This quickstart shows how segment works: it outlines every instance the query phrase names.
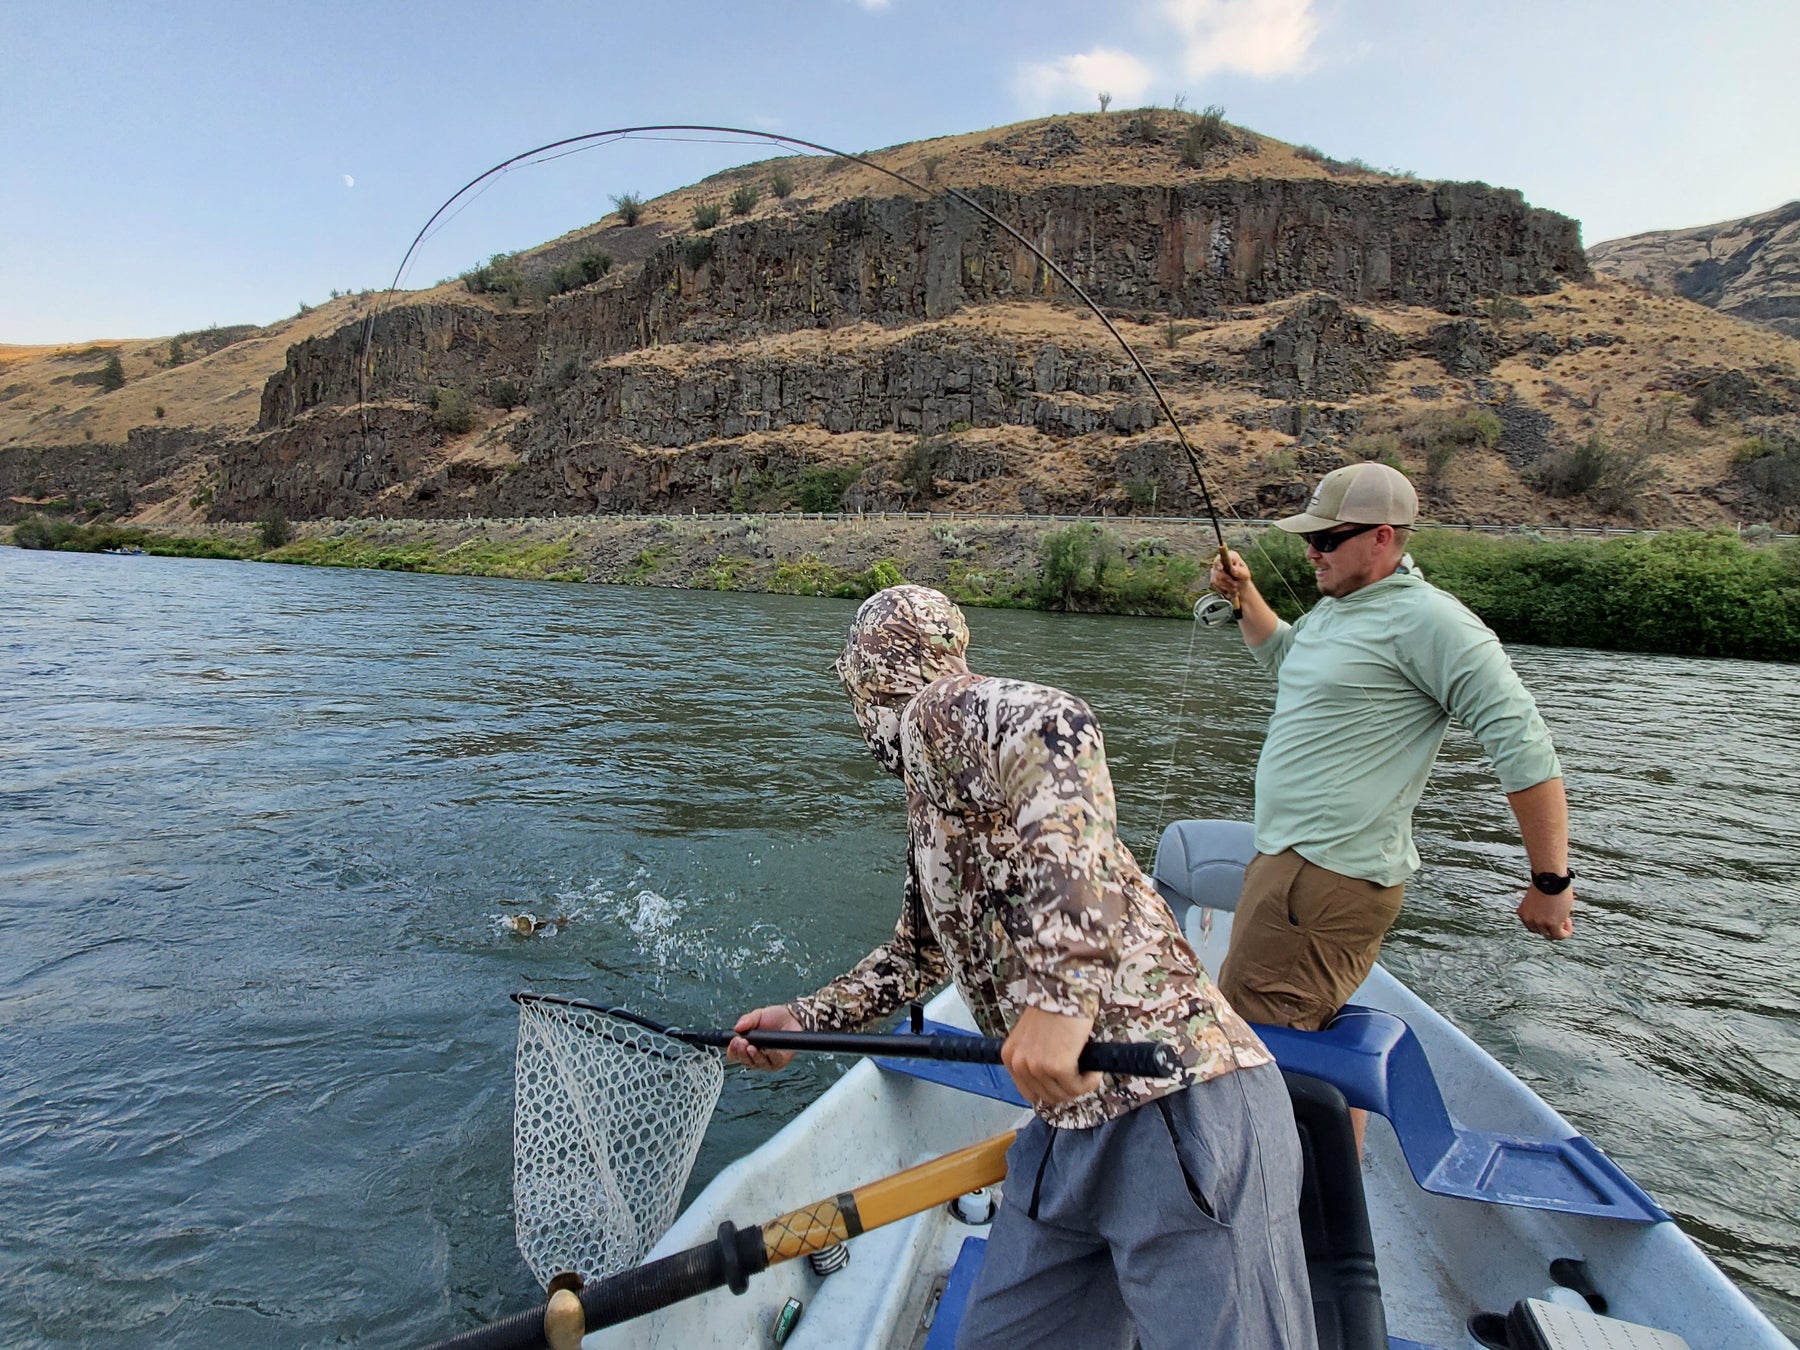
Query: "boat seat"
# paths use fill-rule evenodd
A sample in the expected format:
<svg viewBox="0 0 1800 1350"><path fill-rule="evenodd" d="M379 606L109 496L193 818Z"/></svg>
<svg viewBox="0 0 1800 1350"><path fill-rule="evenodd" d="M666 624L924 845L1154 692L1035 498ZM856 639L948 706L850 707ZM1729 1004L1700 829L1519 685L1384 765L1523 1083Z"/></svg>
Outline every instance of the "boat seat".
<svg viewBox="0 0 1800 1350"><path fill-rule="evenodd" d="M1465 1128L1452 1119L1418 1038L1401 1018L1385 1011L1348 1004L1323 1031L1313 1032L1251 1024L1285 1071L1317 1077L1340 1089L1349 1105L1380 1114L1391 1122L1416 1183L1431 1193L1485 1202L1637 1222L1660 1222L1670 1217L1594 1144L1579 1134L1560 1139L1533 1138Z"/></svg>
<svg viewBox="0 0 1800 1350"><path fill-rule="evenodd" d="M1301 1075L1284 1074L1294 1109L1304 1164L1300 1217L1319 1350L1391 1350L1386 1330L1358 1154L1344 1096L1330 1085ZM985 1252L986 1238L970 1237L964 1241L948 1277L922 1350L952 1350Z"/></svg>
<svg viewBox="0 0 1800 1350"><path fill-rule="evenodd" d="M1460 1198L1637 1222L1658 1222L1669 1217L1615 1164L1583 1135L1549 1140L1465 1129L1451 1117L1420 1042L1403 1020L1389 1012L1348 1004L1325 1030L1313 1033L1256 1024L1254 1028L1285 1070L1318 1078L1337 1086L1351 1106L1383 1115L1393 1125L1412 1174L1423 1190ZM1256 853L1253 826L1241 821L1204 819L1173 821L1160 836L1152 881L1184 927L1190 908L1235 910L1241 896L1243 870Z"/></svg>
<svg viewBox="0 0 1800 1350"><path fill-rule="evenodd" d="M1241 897L1244 870L1256 853L1254 827L1249 822L1207 819L1171 821L1160 838L1152 870L1151 883L1169 905L1180 927L1185 928L1186 911L1194 906L1233 913Z"/></svg>

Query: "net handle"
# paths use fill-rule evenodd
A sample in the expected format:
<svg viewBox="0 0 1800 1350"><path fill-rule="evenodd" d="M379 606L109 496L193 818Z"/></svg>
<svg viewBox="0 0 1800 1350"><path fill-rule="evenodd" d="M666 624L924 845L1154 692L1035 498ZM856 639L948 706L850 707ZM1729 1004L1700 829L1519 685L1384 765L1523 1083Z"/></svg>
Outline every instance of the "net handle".
<svg viewBox="0 0 1800 1350"><path fill-rule="evenodd" d="M917 1058L947 1062L1001 1065L1001 1039L960 1034L864 1033L783 1031L754 1031L740 1035L754 1047L769 1050L828 1052L896 1058ZM1114 1043L1088 1042L1078 1060L1078 1071L1163 1079L1177 1075L1183 1065L1171 1046L1149 1042ZM724 1028L685 1029L662 1024L628 1010L550 995L521 992L510 995L517 1004L547 1003L611 1015L691 1045L722 1049L741 1034Z"/></svg>

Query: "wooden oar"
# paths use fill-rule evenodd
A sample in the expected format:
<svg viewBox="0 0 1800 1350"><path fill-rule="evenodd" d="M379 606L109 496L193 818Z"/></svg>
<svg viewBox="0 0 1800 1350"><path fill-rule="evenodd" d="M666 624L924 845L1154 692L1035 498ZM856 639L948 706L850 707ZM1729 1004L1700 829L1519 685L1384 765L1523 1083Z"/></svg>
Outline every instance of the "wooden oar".
<svg viewBox="0 0 1800 1350"><path fill-rule="evenodd" d="M770 1266L814 1252L1005 1179L1005 1155L1015 1136L1011 1131L785 1214L755 1228L739 1230L729 1221L721 1224L717 1239L585 1286L578 1294L566 1289L553 1293L546 1306L437 1343L429 1350L573 1350L586 1332L630 1320L721 1286L743 1293L749 1277Z"/></svg>

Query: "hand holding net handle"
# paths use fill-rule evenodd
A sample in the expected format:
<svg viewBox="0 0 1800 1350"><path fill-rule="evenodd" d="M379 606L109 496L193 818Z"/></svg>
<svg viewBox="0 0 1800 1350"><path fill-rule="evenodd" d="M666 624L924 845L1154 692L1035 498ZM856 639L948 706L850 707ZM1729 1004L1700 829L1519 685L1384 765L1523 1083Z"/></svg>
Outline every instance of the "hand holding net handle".
<svg viewBox="0 0 1800 1350"><path fill-rule="evenodd" d="M969 1035L941 1034L935 1035L757 1031L743 1037L759 1049L852 1053L861 1055L1001 1065L1001 1039ZM1089 1042L1078 1059L1079 1071L1151 1078L1170 1078L1182 1069L1178 1055L1167 1045L1145 1042L1123 1043ZM671 1032L683 1040L695 1035L707 1035L709 1044L726 1046L735 1033L724 1031L693 1033Z"/></svg>
<svg viewBox="0 0 1800 1350"><path fill-rule="evenodd" d="M952 1062L1001 1065L1001 1039L963 1034L884 1034L788 1031L753 1031L743 1037L759 1049L844 1053L894 1058L920 1058ZM1181 1061L1171 1046L1150 1042L1089 1042L1078 1059L1079 1071L1151 1078L1171 1078L1181 1072ZM521 992L510 995L515 1002L559 1005L612 1015L688 1044L723 1049L739 1034L727 1028L687 1029L666 1025L625 1009L551 995Z"/></svg>

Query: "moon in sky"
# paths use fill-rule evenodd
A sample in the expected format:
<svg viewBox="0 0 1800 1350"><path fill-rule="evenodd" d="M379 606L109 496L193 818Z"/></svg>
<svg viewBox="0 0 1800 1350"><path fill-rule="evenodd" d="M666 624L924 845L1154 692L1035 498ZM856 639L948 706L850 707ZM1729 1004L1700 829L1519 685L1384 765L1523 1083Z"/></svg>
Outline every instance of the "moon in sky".
<svg viewBox="0 0 1800 1350"><path fill-rule="evenodd" d="M347 173L343 175L344 185L348 188L353 188L355 185L355 178L351 175Z"/></svg>

